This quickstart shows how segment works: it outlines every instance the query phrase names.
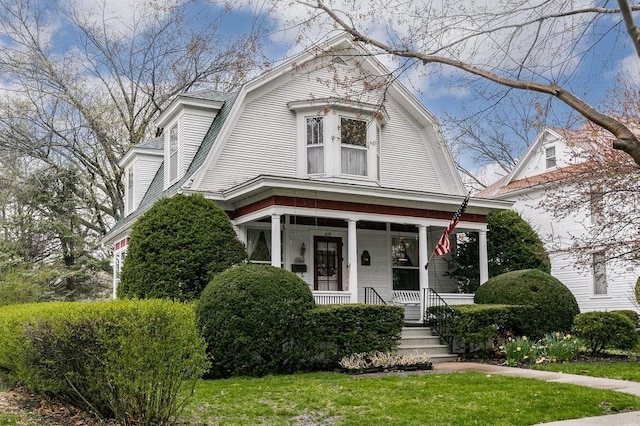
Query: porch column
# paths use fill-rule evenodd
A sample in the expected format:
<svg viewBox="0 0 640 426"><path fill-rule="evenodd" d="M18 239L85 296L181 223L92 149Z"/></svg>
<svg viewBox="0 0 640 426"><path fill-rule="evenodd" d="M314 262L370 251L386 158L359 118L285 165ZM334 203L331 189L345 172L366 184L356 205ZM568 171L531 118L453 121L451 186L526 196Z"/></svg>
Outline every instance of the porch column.
<svg viewBox="0 0 640 426"><path fill-rule="evenodd" d="M488 280L488 262L487 239L487 230L479 230L479 253L480 283L481 285Z"/></svg>
<svg viewBox="0 0 640 426"><path fill-rule="evenodd" d="M348 221L348 267L348 288L350 292L350 303L358 303L358 276L357 272L358 268L358 258L357 241L356 220L350 218Z"/></svg>
<svg viewBox="0 0 640 426"><path fill-rule="evenodd" d="M418 225L419 235L418 247L419 251L419 274L420 296L420 319L423 320L426 307L425 293L428 286L428 272L426 266L428 261L427 242L427 229L426 225Z"/></svg>
<svg viewBox="0 0 640 426"><path fill-rule="evenodd" d="M271 219L271 265L277 267L281 267L281 234L280 230L281 226L281 215L277 214L272 214Z"/></svg>

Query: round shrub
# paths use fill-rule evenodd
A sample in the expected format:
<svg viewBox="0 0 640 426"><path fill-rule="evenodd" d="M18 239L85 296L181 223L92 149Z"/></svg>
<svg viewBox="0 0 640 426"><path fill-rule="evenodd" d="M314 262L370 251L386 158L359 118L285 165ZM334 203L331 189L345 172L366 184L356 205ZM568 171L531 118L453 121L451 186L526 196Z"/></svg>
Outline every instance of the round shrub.
<svg viewBox="0 0 640 426"><path fill-rule="evenodd" d="M573 327L573 333L582 339L593 354L599 353L608 348L613 349L632 349L638 342L638 335L632 322L628 317L622 314L614 312L586 312L576 316Z"/></svg>
<svg viewBox="0 0 640 426"><path fill-rule="evenodd" d="M576 300L571 291L558 280L550 275L537 269L524 270L509 272L490 279L476 290L474 299L476 304L496 304L529 305L534 310L534 314L527 318L523 319L519 330L522 334L532 338L540 338L546 333L558 331L562 332L570 330L575 316L579 313L579 308Z"/></svg>
<svg viewBox="0 0 640 426"><path fill-rule="evenodd" d="M200 195L178 195L158 201L138 219L133 227L117 293L118 297L141 298L165 298L183 301L196 299L214 275L233 265L243 262L247 257L246 251L238 239L226 213L213 202Z"/></svg>
<svg viewBox="0 0 640 426"><path fill-rule="evenodd" d="M201 332L208 344L208 351L212 364L210 375L217 378L238 375L260 376L271 373L287 373L297 371L306 355L310 329L307 325L308 312L315 306L312 294L305 282L296 275L281 268L260 265L246 264L229 269L216 276L204 290L195 308Z"/></svg>
<svg viewBox="0 0 640 426"><path fill-rule="evenodd" d="M639 314L636 311L632 310L614 310L610 312L621 314L629 318L636 327L638 326L640 318Z"/></svg>

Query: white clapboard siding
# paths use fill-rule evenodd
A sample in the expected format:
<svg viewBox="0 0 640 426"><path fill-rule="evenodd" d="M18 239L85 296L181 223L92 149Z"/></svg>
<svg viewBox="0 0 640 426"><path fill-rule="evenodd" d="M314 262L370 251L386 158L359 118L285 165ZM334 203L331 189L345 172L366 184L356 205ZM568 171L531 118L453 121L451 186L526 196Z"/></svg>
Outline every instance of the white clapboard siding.
<svg viewBox="0 0 640 426"><path fill-rule="evenodd" d="M579 305L581 311L628 309L639 310L634 301L633 293L636 281L640 273L638 268L622 262L609 262L606 267L608 290L608 295L594 295L594 281L592 268L569 252L563 251L571 246L572 236L583 234L590 221L589 213L585 211L577 211L572 215L559 220L539 206L540 199L545 195L542 190L528 192L526 198L522 197L514 203L513 209L521 214L534 228L544 243L552 264L551 274L558 279L571 290Z"/></svg>
<svg viewBox="0 0 640 426"><path fill-rule="evenodd" d="M140 203L157 172L163 160L162 155L153 155L137 154L133 161L134 183L133 205L130 209L129 212L135 211ZM127 179L126 173L123 179Z"/></svg>

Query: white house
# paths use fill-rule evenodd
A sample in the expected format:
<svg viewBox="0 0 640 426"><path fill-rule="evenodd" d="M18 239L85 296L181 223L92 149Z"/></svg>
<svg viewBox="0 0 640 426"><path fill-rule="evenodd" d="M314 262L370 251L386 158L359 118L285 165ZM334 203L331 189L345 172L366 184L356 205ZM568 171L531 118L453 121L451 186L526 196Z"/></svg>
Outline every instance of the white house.
<svg viewBox="0 0 640 426"><path fill-rule="evenodd" d="M251 261L290 269L308 283L318 303L337 303L411 301L417 313L426 288L436 288L451 303L469 303L472 298L454 294L457 284L445 276L446 262L437 257L426 270L427 261L445 227L465 197L465 190L435 119L406 88L396 81L388 83L389 72L357 43L344 35L306 52L247 83L234 93L204 91L179 95L155 122L163 135L132 148L121 161L125 178L125 214L104 239L114 249L114 294L129 235L136 218L160 198L178 194L199 193L217 202L228 214L240 238L246 245ZM492 210L509 208L512 203L472 197L456 231L479 231L483 242L479 255L483 280L487 280L486 237L486 215Z"/></svg>
<svg viewBox="0 0 640 426"><path fill-rule="evenodd" d="M603 156L617 155L603 131L589 124L582 129L574 131L547 128L538 135L516 167L506 176L476 195L496 200L514 201L513 208L536 229L550 256L553 277L557 278L572 291L582 311L629 309L637 310L634 294L635 283L640 275L640 268L633 262L613 260L608 256L604 245L590 249L577 251L574 244L597 225L606 209L596 207L593 199L575 203L573 195L581 191L577 187L592 185L597 179L595 174L606 173L607 166ZM552 203L563 203L570 212L559 216L552 213L548 197L554 197ZM627 159L623 157L623 161L610 162L614 168L621 168ZM616 241L610 241L616 245L624 244L622 236L618 235ZM598 159L592 155L594 147L599 148ZM614 203L616 209L626 208L623 203Z"/></svg>

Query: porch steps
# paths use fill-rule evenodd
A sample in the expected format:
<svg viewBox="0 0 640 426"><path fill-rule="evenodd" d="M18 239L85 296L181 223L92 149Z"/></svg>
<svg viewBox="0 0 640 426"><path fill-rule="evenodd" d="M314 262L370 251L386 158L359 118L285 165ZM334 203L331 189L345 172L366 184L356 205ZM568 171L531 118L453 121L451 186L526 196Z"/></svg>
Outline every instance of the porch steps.
<svg viewBox="0 0 640 426"><path fill-rule="evenodd" d="M441 342L439 337L432 334L431 329L426 327L413 327L403 327L401 337L398 348L398 354L403 355L408 355L416 352L420 354L425 353L429 356L434 363L443 362L456 361L457 356L450 353L449 347Z"/></svg>

